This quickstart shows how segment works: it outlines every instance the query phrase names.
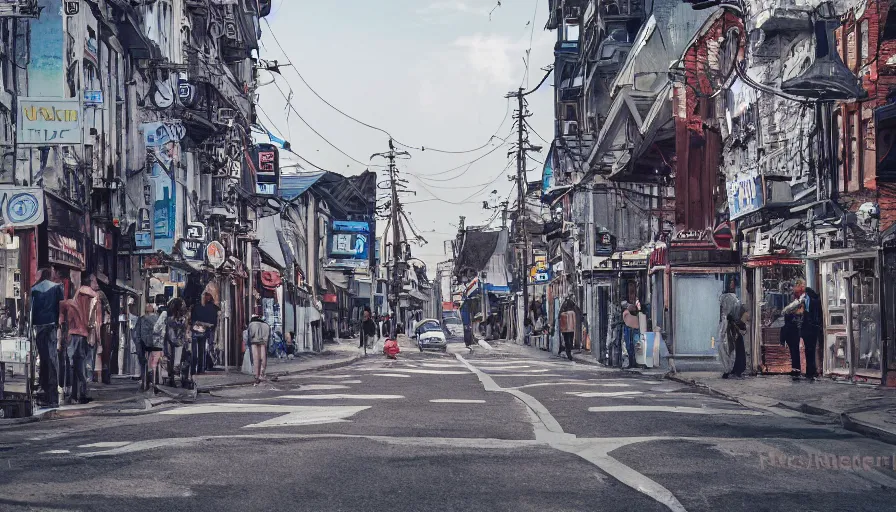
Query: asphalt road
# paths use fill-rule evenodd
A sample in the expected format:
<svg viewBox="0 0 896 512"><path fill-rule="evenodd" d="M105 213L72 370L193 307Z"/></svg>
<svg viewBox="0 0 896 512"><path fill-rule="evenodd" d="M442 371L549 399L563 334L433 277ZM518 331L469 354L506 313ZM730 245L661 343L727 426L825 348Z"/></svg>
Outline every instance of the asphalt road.
<svg viewBox="0 0 896 512"><path fill-rule="evenodd" d="M375 355L349 367L203 395L193 404L176 405L140 415L85 417L0 428L0 511L62 510L361 511L566 511L597 510L778 511L891 510L896 499L896 448L828 425L774 415L700 393L684 385L569 362L529 349L504 344L470 353L453 343L448 354L407 352L394 362Z"/></svg>

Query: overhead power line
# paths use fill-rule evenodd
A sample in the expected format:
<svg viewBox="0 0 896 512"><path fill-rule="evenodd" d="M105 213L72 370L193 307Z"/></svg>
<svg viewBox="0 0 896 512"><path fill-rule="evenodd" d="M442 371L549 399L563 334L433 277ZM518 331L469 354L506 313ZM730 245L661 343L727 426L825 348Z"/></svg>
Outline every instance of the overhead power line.
<svg viewBox="0 0 896 512"><path fill-rule="evenodd" d="M403 147L423 151L431 151L449 154L457 154L472 153L483 149L489 145L508 117L509 109L509 101L508 108L502 121L498 128L485 144L476 148L465 150L448 150L431 147L421 146L417 147L400 141L393 136L388 130L365 122L352 116L335 106L324 98L311 86L288 56L286 51L275 34L268 18L263 18L275 43L279 48L285 59L288 65L296 74L307 88L321 101L336 112L360 125L384 134L394 141L394 143Z"/></svg>
<svg viewBox="0 0 896 512"><path fill-rule="evenodd" d="M353 157L330 141L313 127L311 124L306 121L292 103L291 98L288 97L276 80L273 83L284 99L287 103L288 108L314 133L330 146L343 155L354 162L362 166L371 166L370 162L363 162ZM381 165L375 165L378 167L384 167Z"/></svg>

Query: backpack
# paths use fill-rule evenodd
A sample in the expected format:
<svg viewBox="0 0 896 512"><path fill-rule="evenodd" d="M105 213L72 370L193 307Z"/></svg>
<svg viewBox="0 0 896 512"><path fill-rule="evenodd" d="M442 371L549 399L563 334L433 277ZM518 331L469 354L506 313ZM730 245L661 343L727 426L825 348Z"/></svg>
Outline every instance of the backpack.
<svg viewBox="0 0 896 512"><path fill-rule="evenodd" d="M165 337L167 329L167 311L163 311L159 316L152 328L152 335L153 345L157 347L164 347Z"/></svg>

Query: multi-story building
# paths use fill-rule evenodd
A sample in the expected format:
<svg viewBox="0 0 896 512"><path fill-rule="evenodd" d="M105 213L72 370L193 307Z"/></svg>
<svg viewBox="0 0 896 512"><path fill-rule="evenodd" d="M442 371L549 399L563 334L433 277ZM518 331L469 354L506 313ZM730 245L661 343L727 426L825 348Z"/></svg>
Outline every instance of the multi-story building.
<svg viewBox="0 0 896 512"><path fill-rule="evenodd" d="M207 289L223 309L217 333L221 364L236 365L241 351L241 334L250 315L272 312L274 326L284 324L280 274L292 269L282 252L267 249L259 231L281 214L277 147L253 144L254 105L261 18L270 13L271 1L160 0L140 2L117 0L10 0L0 3L0 190L4 199L2 228L12 232L5 256L16 260L22 285L6 302L15 305L21 333L27 317L27 292L41 266L55 269L69 297L90 273L95 275L108 302L109 339L105 341L114 356L105 365L114 373L134 370L127 345L128 313L137 314L145 303L178 296L194 304ZM270 308L270 298L276 298L279 306Z"/></svg>
<svg viewBox="0 0 896 512"><path fill-rule="evenodd" d="M797 279L804 279L821 294L825 304L825 332L819 344L818 363L826 374L859 380L883 380L896 355L892 347L894 291L880 280L890 269L893 214L887 154L892 80L893 26L889 2L757 0L740 2L553 0L548 28L557 30L555 77L557 128L545 175L543 201L577 229L557 225L560 242L574 248L574 271L567 264L553 279L576 292L589 314L589 335L604 360L619 343L613 312L621 301L640 300L649 317L648 329L661 335L679 365L691 362L713 364L718 324L718 296L724 292L735 292L753 314L747 342L749 363L755 372L789 371L789 357L779 343L781 312Z"/></svg>

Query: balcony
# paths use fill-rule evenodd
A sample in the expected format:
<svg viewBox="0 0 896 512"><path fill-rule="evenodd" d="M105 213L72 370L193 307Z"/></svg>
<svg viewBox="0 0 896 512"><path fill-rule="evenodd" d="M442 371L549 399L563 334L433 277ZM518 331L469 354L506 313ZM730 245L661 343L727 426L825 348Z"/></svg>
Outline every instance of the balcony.
<svg viewBox="0 0 896 512"><path fill-rule="evenodd" d="M644 11L643 0L609 0L601 3L599 10L601 18L605 21L639 19L644 16Z"/></svg>
<svg viewBox="0 0 896 512"><path fill-rule="evenodd" d="M581 48L580 42L577 40L572 40L568 41L558 41L555 45L555 57L568 57L577 58L580 52Z"/></svg>
<svg viewBox="0 0 896 512"><path fill-rule="evenodd" d="M38 6L37 0L2 0L0 3L0 18L6 17L37 18L43 8Z"/></svg>

